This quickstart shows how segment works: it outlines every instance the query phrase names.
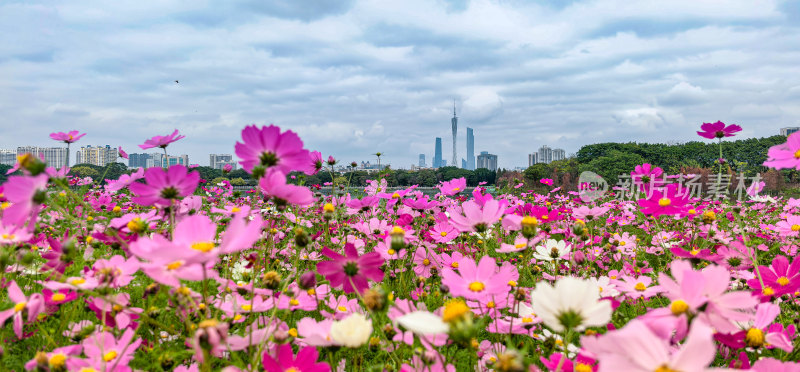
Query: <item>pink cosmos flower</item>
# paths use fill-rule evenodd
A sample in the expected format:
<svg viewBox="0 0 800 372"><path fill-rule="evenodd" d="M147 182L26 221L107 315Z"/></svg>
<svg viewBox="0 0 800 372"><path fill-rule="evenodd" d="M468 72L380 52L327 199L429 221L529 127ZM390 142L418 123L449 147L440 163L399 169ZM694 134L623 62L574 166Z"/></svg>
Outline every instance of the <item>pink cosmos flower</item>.
<svg viewBox="0 0 800 372"><path fill-rule="evenodd" d="M788 215L785 220L780 221L775 224L777 230L781 236L786 237L797 237L800 233L800 216L796 215Z"/></svg>
<svg viewBox="0 0 800 372"><path fill-rule="evenodd" d="M233 165L231 164L225 164L224 166L223 164L223 169L222 169L224 173L230 173L233 169Z"/></svg>
<svg viewBox="0 0 800 372"><path fill-rule="evenodd" d="M508 278L504 275L498 275L498 268L494 258L487 256L483 256L477 265L473 259L468 257L462 258L458 264L458 274L449 267L442 268L442 284L448 286L450 293L454 296L462 296L469 300L480 300L489 297L501 295L506 295L510 289L508 282Z"/></svg>
<svg viewBox="0 0 800 372"><path fill-rule="evenodd" d="M50 134L50 138L55 139L53 140L61 141L65 143L73 143L77 141L87 134L85 133L81 134L78 130L74 130L66 133L62 132L55 132Z"/></svg>
<svg viewBox="0 0 800 372"><path fill-rule="evenodd" d="M541 178L539 182L545 185L549 186L553 186L554 182L552 179L545 178Z"/></svg>
<svg viewBox="0 0 800 372"><path fill-rule="evenodd" d="M701 126L701 131L698 131L697 134L702 137L710 139L727 137L731 137L743 129L740 126L735 124L727 125L720 121L718 121L714 123L703 123Z"/></svg>
<svg viewBox="0 0 800 372"><path fill-rule="evenodd" d="M647 299L661 292L661 288L658 286L653 284L652 278L645 276L640 276L636 278L629 276L623 276L621 279L616 281L617 286L620 291L624 292L626 296L633 299L637 299L641 297Z"/></svg>
<svg viewBox="0 0 800 372"><path fill-rule="evenodd" d="M430 231L430 236L433 241L437 243L447 243L453 240L458 237L459 231L454 227L448 223L444 222L435 225Z"/></svg>
<svg viewBox="0 0 800 372"><path fill-rule="evenodd" d="M449 181L442 181L438 187L440 191L443 195L450 196L458 194L466 188L466 180L463 176L462 178L453 179Z"/></svg>
<svg viewBox="0 0 800 372"><path fill-rule="evenodd" d="M800 259L795 258L790 265L788 258L782 255L778 255L773 260L770 266L759 266L758 270L763 281L763 287L758 278L751 279L747 282L754 290L754 294L759 295L763 300L767 300L772 297L777 297L786 294L792 294L800 288Z"/></svg>
<svg viewBox="0 0 800 372"><path fill-rule="evenodd" d="M93 269L89 274L89 276L97 278L99 282L103 283L113 288L118 288L126 286L134 279L133 275L139 270L139 261L132 257L126 260L122 255L116 255L108 259L100 259L95 262Z"/></svg>
<svg viewBox="0 0 800 372"><path fill-rule="evenodd" d="M800 372L800 366L797 362L791 361L782 362L782 361L772 358L761 358L752 365L751 370L755 372Z"/></svg>
<svg viewBox="0 0 800 372"><path fill-rule="evenodd" d="M288 204L303 206L311 205L314 201L314 197L312 192L308 188L291 184L287 184L285 174L276 169L270 169L259 181L259 186L265 195L273 197L278 206L284 206Z"/></svg>
<svg viewBox="0 0 800 372"><path fill-rule="evenodd" d="M139 168L131 174L124 174L120 176L118 180L114 181L108 181L104 187L107 192L116 192L130 185L136 181L144 177L145 172L145 168Z"/></svg>
<svg viewBox="0 0 800 372"><path fill-rule="evenodd" d="M10 176L4 184L4 196L11 205L3 211L3 223L22 226L29 220L35 219L38 206L45 200L45 191L47 187L48 177L45 173L35 176Z"/></svg>
<svg viewBox="0 0 800 372"><path fill-rule="evenodd" d="M309 161L308 165L304 168L303 172L308 175L314 175L318 173L322 169L323 165L322 154L318 151L312 151L308 153L309 155Z"/></svg>
<svg viewBox="0 0 800 372"><path fill-rule="evenodd" d="M179 140L186 137L182 135L179 135L179 131L176 129L172 134L164 136L155 136L145 141L145 143L138 145L141 149L160 148L166 148L170 144Z"/></svg>
<svg viewBox="0 0 800 372"><path fill-rule="evenodd" d="M585 222L591 221L605 214L611 207L595 207L591 208L587 206L582 206L573 210L572 213L573 217L577 219L582 220Z"/></svg>
<svg viewBox="0 0 800 372"><path fill-rule="evenodd" d="M372 252L359 256L357 250L353 244L347 243L344 248L345 256L341 255L326 247L322 249L322 254L332 260L317 263L317 271L328 279L332 287L338 287L342 286L345 293L351 293L355 291L361 292L369 287L368 279L378 282L383 281L384 273L380 268L384 264L384 259L376 252Z"/></svg>
<svg viewBox="0 0 800 372"><path fill-rule="evenodd" d="M45 353L48 367L50 367L49 371L54 371L59 370L58 368L70 367L75 357L79 356L82 352L82 345L69 345L71 346L60 347L55 349L51 352ZM33 358L25 364L25 369L30 371L41 370L37 366L38 362L36 357Z"/></svg>
<svg viewBox="0 0 800 372"><path fill-rule="evenodd" d="M640 190L644 192L649 192L650 189L663 186L664 180L661 178L664 173L660 167L653 166L646 162L645 164L637 165L634 170L630 173L632 182L639 187Z"/></svg>
<svg viewBox="0 0 800 372"><path fill-rule="evenodd" d="M780 170L781 169L795 169L800 170L800 132L796 132L788 136L787 142L782 144L773 146L768 150L767 155L768 159L763 164L764 166Z"/></svg>
<svg viewBox="0 0 800 372"><path fill-rule="evenodd" d="M119 146L118 149L118 156L121 158L125 159L129 159L129 155L122 149L122 146Z"/></svg>
<svg viewBox="0 0 800 372"><path fill-rule="evenodd" d="M291 345L287 344L282 345L276 345L273 351L274 357L267 352L264 353L262 360L263 367L268 372L294 372L298 371L309 372L328 372L332 369L326 362L317 362L318 352L314 346L308 346L300 349L295 357L293 353Z"/></svg>
<svg viewBox="0 0 800 372"><path fill-rule="evenodd" d="M13 317L13 330L19 339L23 339L23 324L24 322L23 315L27 315L27 322L33 322L44 309L45 303L43 296L39 293L35 293L27 297L21 290L15 281L12 281L7 290L8 297L15 305L11 308L0 312L0 324L4 324L8 318Z"/></svg>
<svg viewBox="0 0 800 372"><path fill-rule="evenodd" d="M173 200L182 198L187 196L193 194L199 182L200 175L196 171L189 173L187 168L182 165L173 165L167 170L157 167L150 168L145 171L144 177L147 183L134 183L130 184L129 189L138 196L132 198L132 201L142 205L148 205L170 206Z"/></svg>
<svg viewBox="0 0 800 372"><path fill-rule="evenodd" d="M663 190L652 189L652 196L648 199L639 199L638 202L642 213L655 216L666 215L683 215L688 209L688 193L681 194L678 189L678 184L671 184L666 186Z"/></svg>
<svg viewBox="0 0 800 372"><path fill-rule="evenodd" d="M781 349L788 353L792 351L793 347L792 343L789 337L783 333L783 326L773 329L770 325L777 317L781 311L780 306L770 303L762 303L757 306L754 321L749 324L745 324L745 329L732 335L715 334L715 338L727 346L737 349L745 347L757 347L766 346L770 348L776 347Z"/></svg>
<svg viewBox="0 0 800 372"><path fill-rule="evenodd" d="M642 321L638 319L633 319L623 328L598 337L585 336L580 339L584 349L595 355L598 362L598 372L614 371L647 372L664 370L689 372L698 371L705 371L707 366L714 360L716 353L716 347L713 340L711 328L699 321L694 322L685 343L676 349L670 345L669 341L660 337L655 333Z"/></svg>
<svg viewBox="0 0 800 372"><path fill-rule="evenodd" d="M330 328L333 322L333 319L324 319L318 322L312 318L306 317L297 322L297 330L300 342L312 346L321 346L323 347L335 345L337 343L330 338Z"/></svg>
<svg viewBox="0 0 800 372"><path fill-rule="evenodd" d="M455 213L451 212L451 224L462 232L469 232L473 231L482 232L499 222L504 213L504 208L498 200L493 199L485 202L483 208L473 200L468 201L462 204L462 213Z"/></svg>
<svg viewBox="0 0 800 372"><path fill-rule="evenodd" d="M86 367L90 367L103 371L124 372L131 371L127 364L132 360L134 355L142 341L141 339L133 340L136 331L127 328L118 341L111 332L101 332L93 334L84 340L82 344L85 353L88 358Z"/></svg>
<svg viewBox="0 0 800 372"><path fill-rule="evenodd" d="M272 125L258 128L253 124L242 129L242 137L243 143L237 142L235 146L236 155L241 159L240 163L247 172L251 172L255 166L262 166L266 168L274 168L285 174L295 170L305 170L309 167L310 157L308 151L303 148L303 142L295 132L288 130L282 133L279 127Z"/></svg>

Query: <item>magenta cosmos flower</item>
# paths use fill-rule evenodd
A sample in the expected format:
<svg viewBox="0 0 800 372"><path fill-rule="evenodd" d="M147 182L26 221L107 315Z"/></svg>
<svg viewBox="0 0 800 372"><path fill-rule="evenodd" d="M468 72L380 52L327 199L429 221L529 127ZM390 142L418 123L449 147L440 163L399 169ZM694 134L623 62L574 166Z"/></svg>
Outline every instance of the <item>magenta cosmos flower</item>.
<svg viewBox="0 0 800 372"><path fill-rule="evenodd" d="M77 141L87 134L85 133L81 133L77 129L66 133L60 132L51 133L50 136L52 139L66 143L73 143Z"/></svg>
<svg viewBox="0 0 800 372"><path fill-rule="evenodd" d="M322 362L317 363L318 353L315 347L311 346L304 347L298 351L296 358L293 353L291 345L287 344L277 345L274 347L275 358L266 351L263 356L262 363L265 371L270 372L306 371L311 372L327 372L331 370L329 364Z"/></svg>
<svg viewBox="0 0 800 372"><path fill-rule="evenodd" d="M179 131L176 129L172 134L164 136L155 136L145 141L145 143L138 145L141 149L160 148L166 148L170 144L179 140L186 137L182 135L179 135Z"/></svg>
<svg viewBox="0 0 800 372"><path fill-rule="evenodd" d="M180 199L189 195L193 194L199 183L200 175L196 171L189 173L187 168L182 165L173 165L167 170L160 168L150 168L146 170L144 177L147 183L132 183L128 188L137 196L132 198L132 201L142 205L154 205L169 206L174 199Z"/></svg>
<svg viewBox="0 0 800 372"><path fill-rule="evenodd" d="M638 203L643 214L656 216L665 215L683 215L688 209L688 192L681 194L678 189L678 185L674 184L669 184L662 190L652 190L652 196L648 199L639 199Z"/></svg>
<svg viewBox="0 0 800 372"><path fill-rule="evenodd" d="M329 280L332 287L337 287L342 286L345 293L351 293L355 291L361 292L369 287L368 283L368 279L378 282L382 281L384 274L380 268L383 264L384 260L378 252L372 252L359 256L357 250L353 244L347 243L344 248L345 255L343 256L328 248L322 249L322 254L332 260L317 263L317 268L318 272Z"/></svg>
<svg viewBox="0 0 800 372"><path fill-rule="evenodd" d="M728 137L732 137L736 133L742 130L742 128L735 124L727 125L720 121L713 123L703 123L701 126L701 130L696 133L702 137L710 139Z"/></svg>
<svg viewBox="0 0 800 372"><path fill-rule="evenodd" d="M278 206L284 206L287 204L292 204L302 206L311 205L314 201L313 193L308 188L291 184L287 184L285 175L279 171L274 169L267 172L267 174L260 178L259 185L264 194L273 197Z"/></svg>
<svg viewBox="0 0 800 372"><path fill-rule="evenodd" d="M776 169L795 169L800 170L800 132L796 132L788 136L787 142L779 145L773 146L767 152L768 159L762 164L765 166Z"/></svg>
<svg viewBox="0 0 800 372"><path fill-rule="evenodd" d="M294 170L306 170L310 167L311 158L307 150L303 149L303 142L295 132L288 130L282 133L279 127L272 125L267 127L263 126L259 129L254 125L249 125L242 130L243 143L237 142L235 146L236 155L241 159L240 163L247 172L252 172L254 167L261 166L268 168L274 168L284 173L288 173Z"/></svg>

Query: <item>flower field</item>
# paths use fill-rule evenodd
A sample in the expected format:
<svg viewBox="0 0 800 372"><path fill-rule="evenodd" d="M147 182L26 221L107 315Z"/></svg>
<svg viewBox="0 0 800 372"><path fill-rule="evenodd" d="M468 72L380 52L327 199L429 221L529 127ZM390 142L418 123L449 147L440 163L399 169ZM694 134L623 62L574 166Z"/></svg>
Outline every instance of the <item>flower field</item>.
<svg viewBox="0 0 800 372"><path fill-rule="evenodd" d="M642 164L632 171L634 199L617 198L620 189L587 199L580 190L562 190L545 178L539 192L510 188L491 194L481 186L468 193L465 178L441 181L438 193L430 198L413 187L389 191L379 176L361 192L320 195L288 175L292 172L315 173L337 160L306 149L296 133L273 126L246 126L234 148L243 168L259 182L253 192L234 192L229 183L202 186L199 173L181 165L136 171L100 185L68 176L69 169L56 170L32 156L20 156L14 174L1 187L0 259L2 293L0 297L0 370L7 371L414 371L627 371L684 372L731 368L761 371L800 371L797 327L800 317L800 259L796 259L800 232L800 200L760 196L761 184L750 185L747 198L694 198L656 165ZM800 169L800 133L770 150L765 167ZM742 128L718 122L703 124L699 136L718 141L723 159L723 138L733 136ZM139 147L164 149L184 138L177 132L148 139ZM75 131L50 135L68 146L84 135Z"/></svg>

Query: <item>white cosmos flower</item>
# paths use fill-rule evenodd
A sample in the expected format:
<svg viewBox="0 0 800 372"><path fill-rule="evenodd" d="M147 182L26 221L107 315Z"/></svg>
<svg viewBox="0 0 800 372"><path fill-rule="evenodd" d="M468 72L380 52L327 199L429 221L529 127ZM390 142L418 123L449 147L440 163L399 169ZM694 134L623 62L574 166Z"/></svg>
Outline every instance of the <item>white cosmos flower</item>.
<svg viewBox="0 0 800 372"><path fill-rule="evenodd" d="M423 335L429 335L447 333L449 330L449 326L443 321L441 317L430 312L426 311L416 311L403 315L396 319L397 323L412 332Z"/></svg>
<svg viewBox="0 0 800 372"><path fill-rule="evenodd" d="M548 239L545 244L537 246L533 257L539 260L550 261L557 259L562 257L570 252L570 247L567 246L565 240L557 241L552 239Z"/></svg>
<svg viewBox="0 0 800 372"><path fill-rule="evenodd" d="M531 294L533 311L542 319L544 323L556 332L563 332L566 327L581 331L588 326L599 326L604 325L611 319L612 307L609 301L600 301L599 293L597 285L591 281L573 277L564 277L556 282L555 287L541 281Z"/></svg>
<svg viewBox="0 0 800 372"><path fill-rule="evenodd" d="M333 322L330 329L330 336L332 340L346 347L355 348L367 343L372 333L373 329L372 322L366 318L363 314L357 313L353 313L343 320Z"/></svg>

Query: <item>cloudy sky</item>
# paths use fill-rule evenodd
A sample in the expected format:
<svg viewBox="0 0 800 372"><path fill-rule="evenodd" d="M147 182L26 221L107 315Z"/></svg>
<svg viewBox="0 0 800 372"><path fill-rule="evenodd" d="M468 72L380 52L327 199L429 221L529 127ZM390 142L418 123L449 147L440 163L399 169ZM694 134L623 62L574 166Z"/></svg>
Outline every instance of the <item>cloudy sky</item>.
<svg viewBox="0 0 800 372"><path fill-rule="evenodd" d="M189 153L191 163L208 164L208 153L231 153L244 125L273 123L299 133L307 147L348 162L374 159L370 154L381 151L394 168L408 167L424 152L430 165L436 136L443 137L446 159L450 159L450 120L454 98L460 119L458 157L464 157L466 126L474 128L476 150L498 154L501 167L527 166L527 154L545 144L573 153L584 144L608 141L668 142L698 139L694 133L702 122L719 120L744 126L743 137L774 135L782 127L800 125L800 2L763 0L715 1L687 0L652 1L480 0L309 0L305 1L225 0L3 1L0 9L0 149L22 145L50 145L49 132L76 129L89 133L78 145L121 145L130 152L147 138L177 129L188 137L169 147L170 153Z"/></svg>

